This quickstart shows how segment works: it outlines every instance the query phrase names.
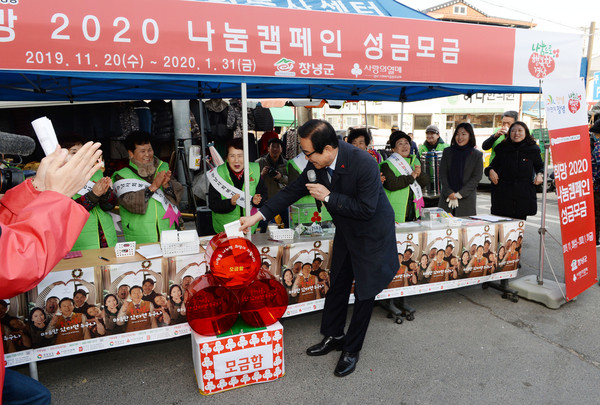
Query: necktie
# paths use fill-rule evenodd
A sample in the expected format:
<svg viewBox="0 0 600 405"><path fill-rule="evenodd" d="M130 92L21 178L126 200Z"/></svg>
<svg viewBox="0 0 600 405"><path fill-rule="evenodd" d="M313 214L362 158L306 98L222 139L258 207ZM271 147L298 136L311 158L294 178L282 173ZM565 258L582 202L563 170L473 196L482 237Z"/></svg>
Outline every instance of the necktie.
<svg viewBox="0 0 600 405"><path fill-rule="evenodd" d="M332 167L327 167L328 175L329 173L329 177L330 183L333 176L334 170L334 169L330 168Z"/></svg>

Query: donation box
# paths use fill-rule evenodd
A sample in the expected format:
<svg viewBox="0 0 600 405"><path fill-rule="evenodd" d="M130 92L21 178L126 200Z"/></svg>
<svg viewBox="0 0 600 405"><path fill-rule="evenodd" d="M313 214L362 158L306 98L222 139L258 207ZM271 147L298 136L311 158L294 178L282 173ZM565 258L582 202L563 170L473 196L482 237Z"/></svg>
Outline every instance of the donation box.
<svg viewBox="0 0 600 405"><path fill-rule="evenodd" d="M192 343L193 361L199 389L201 393L207 395L248 385L276 380L284 375L283 326L277 322L267 327L255 331L220 337L210 336L204 336L192 331Z"/></svg>

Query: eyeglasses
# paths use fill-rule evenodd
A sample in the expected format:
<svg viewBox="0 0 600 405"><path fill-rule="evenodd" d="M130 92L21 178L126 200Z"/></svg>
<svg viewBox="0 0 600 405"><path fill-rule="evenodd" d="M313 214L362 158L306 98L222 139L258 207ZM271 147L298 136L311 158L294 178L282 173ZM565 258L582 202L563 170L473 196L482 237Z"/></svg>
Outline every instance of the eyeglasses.
<svg viewBox="0 0 600 405"><path fill-rule="evenodd" d="M317 151L315 150L309 153L305 152L307 151L302 150L302 153L306 156L304 157L309 157Z"/></svg>

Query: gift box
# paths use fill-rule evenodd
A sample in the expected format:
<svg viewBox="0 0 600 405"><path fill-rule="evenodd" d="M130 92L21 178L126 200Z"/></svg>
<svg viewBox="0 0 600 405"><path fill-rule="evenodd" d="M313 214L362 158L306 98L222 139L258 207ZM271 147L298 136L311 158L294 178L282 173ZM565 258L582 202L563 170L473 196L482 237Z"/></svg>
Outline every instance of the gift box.
<svg viewBox="0 0 600 405"><path fill-rule="evenodd" d="M267 327L254 331L251 327L239 329L242 331L252 331L225 336L204 336L191 331L193 362L199 389L202 394L208 395L248 385L276 380L284 375L283 326L277 322Z"/></svg>

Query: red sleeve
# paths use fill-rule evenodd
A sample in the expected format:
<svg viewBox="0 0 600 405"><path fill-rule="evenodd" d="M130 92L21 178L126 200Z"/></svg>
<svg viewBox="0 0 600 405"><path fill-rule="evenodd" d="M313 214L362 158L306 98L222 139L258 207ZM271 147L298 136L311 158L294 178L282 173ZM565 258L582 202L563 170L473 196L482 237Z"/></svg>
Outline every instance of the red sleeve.
<svg viewBox="0 0 600 405"><path fill-rule="evenodd" d="M18 294L29 290L39 283L56 265L72 247L89 216L86 210L71 199L59 193L51 191L44 191L16 212L14 211L7 215L8 208L4 204L0 205L0 299L10 298Z"/></svg>

